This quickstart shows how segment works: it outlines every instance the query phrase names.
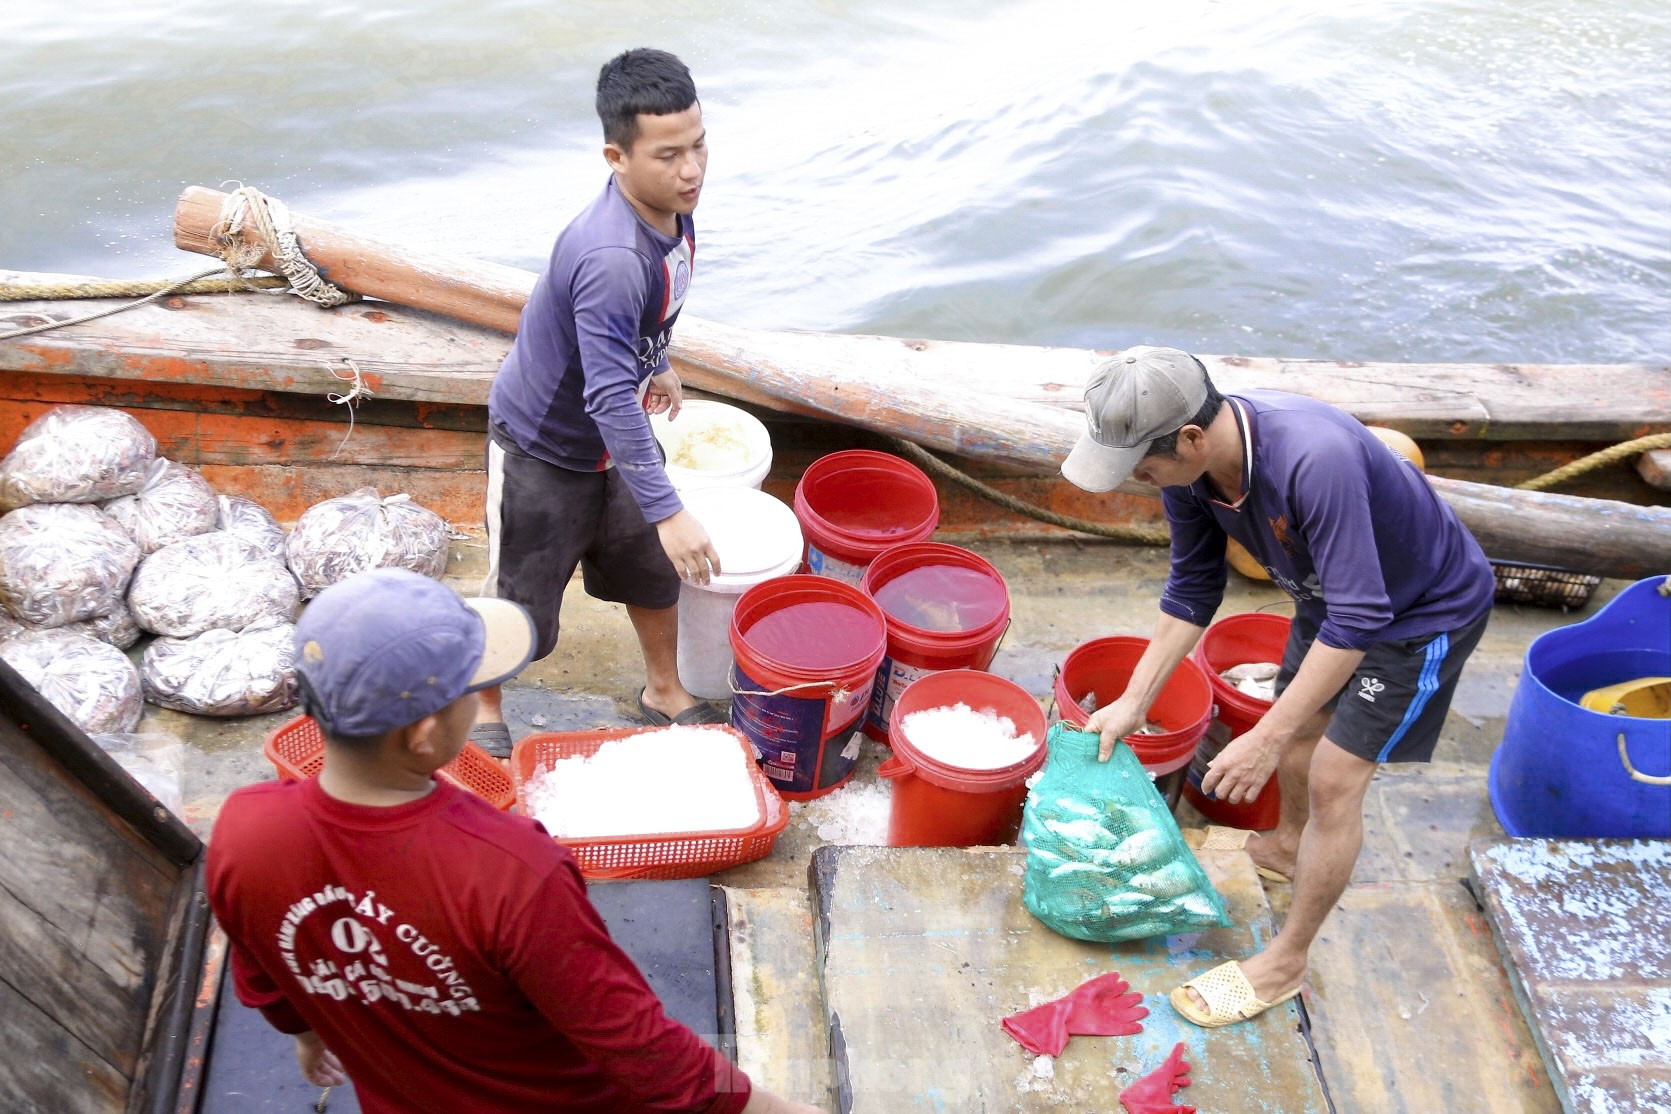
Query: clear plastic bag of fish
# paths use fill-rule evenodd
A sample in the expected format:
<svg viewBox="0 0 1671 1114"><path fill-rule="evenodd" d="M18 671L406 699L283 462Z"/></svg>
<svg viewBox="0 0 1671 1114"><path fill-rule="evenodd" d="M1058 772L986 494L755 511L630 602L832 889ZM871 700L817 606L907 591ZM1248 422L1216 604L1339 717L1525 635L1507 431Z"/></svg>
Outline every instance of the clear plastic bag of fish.
<svg viewBox="0 0 1671 1114"><path fill-rule="evenodd" d="M1046 768L1027 796L1022 831L1027 850L1023 897L1026 908L1050 929L1075 939L1114 942L1227 926L1230 922L1225 905L1183 839L1167 805L1129 747L1119 743L1107 764L1096 761L1099 738L1059 723L1050 730Z"/></svg>
<svg viewBox="0 0 1671 1114"><path fill-rule="evenodd" d="M171 543L216 529L219 513L216 493L202 476L189 467L159 456L147 471L145 482L138 492L104 503L104 510L123 527L139 546L142 554L151 554Z"/></svg>
<svg viewBox="0 0 1671 1114"><path fill-rule="evenodd" d="M66 405L49 410L24 428L11 452L0 463L0 512L36 503L95 503L138 492L157 453L154 436L130 414L113 408Z"/></svg>
<svg viewBox="0 0 1671 1114"><path fill-rule="evenodd" d="M95 505L72 503L41 503L22 507L0 517L0 602L18 621L36 628L52 628L113 613L121 603L140 557L138 547L119 525Z"/></svg>
<svg viewBox="0 0 1671 1114"><path fill-rule="evenodd" d="M379 567L401 567L438 579L445 572L449 546L448 529L440 515L412 501L406 493L383 498L371 487L313 505L299 517L286 542L288 560L307 597L358 572Z"/></svg>
<svg viewBox="0 0 1671 1114"><path fill-rule="evenodd" d="M218 516L217 528L249 542L270 558L282 564L287 564L286 534L269 511L257 502L240 496L222 494L217 499Z"/></svg>
<svg viewBox="0 0 1671 1114"><path fill-rule="evenodd" d="M59 629L21 633L0 643L0 657L49 702L88 734L133 731L143 712L140 676L122 650L84 634Z"/></svg>
<svg viewBox="0 0 1671 1114"><path fill-rule="evenodd" d="M291 707L298 701L294 662L294 624L270 619L242 630L212 629L188 638L156 638L145 648L141 668L145 699L153 704L198 715L228 717L268 713Z"/></svg>
<svg viewBox="0 0 1671 1114"><path fill-rule="evenodd" d="M124 601L118 601L110 613L53 627L42 627L22 622L11 616L5 607L0 606L0 641L26 631L53 629L88 635L121 650L128 649L137 643L142 633Z"/></svg>
<svg viewBox="0 0 1671 1114"><path fill-rule="evenodd" d="M269 558L251 544L227 532L217 530L180 540L147 557L134 575L127 602L136 621L145 631L176 638L187 638L216 628L243 629L268 621L290 621L299 603L299 588L286 566Z"/></svg>
<svg viewBox="0 0 1671 1114"><path fill-rule="evenodd" d="M93 741L159 802L178 816L184 813L184 782L186 747L179 739L168 733L137 733L118 732L92 735Z"/></svg>

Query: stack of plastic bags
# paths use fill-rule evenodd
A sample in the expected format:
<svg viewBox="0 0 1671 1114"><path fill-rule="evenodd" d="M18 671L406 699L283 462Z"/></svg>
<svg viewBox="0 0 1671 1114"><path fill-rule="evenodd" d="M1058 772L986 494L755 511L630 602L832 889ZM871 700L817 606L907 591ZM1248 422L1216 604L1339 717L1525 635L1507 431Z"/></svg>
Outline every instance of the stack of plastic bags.
<svg viewBox="0 0 1671 1114"><path fill-rule="evenodd" d="M448 537L444 520L401 494L385 499L369 488L308 508L288 538L269 512L251 500L217 493L197 471L158 455L155 438L123 410L60 405L30 424L0 465L0 656L89 734L131 732L140 720L141 700L195 714L231 716L277 711L296 703L292 626L300 600L361 569L394 564L437 577L446 567ZM138 669L124 652L147 634L158 636L144 646Z"/></svg>

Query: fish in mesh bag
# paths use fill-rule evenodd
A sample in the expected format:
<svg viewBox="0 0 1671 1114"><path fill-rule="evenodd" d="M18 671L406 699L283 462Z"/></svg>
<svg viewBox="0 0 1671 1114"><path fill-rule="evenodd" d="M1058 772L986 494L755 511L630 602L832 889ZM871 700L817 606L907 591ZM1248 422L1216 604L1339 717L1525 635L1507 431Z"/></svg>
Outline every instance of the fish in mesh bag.
<svg viewBox="0 0 1671 1114"><path fill-rule="evenodd" d="M122 650L84 634L59 629L26 632L0 642L0 657L54 706L88 734L133 731L143 711L140 676Z"/></svg>
<svg viewBox="0 0 1671 1114"><path fill-rule="evenodd" d="M260 714L288 708L297 702L297 685L294 667L294 624L270 618L240 630L214 629L186 638L158 637L146 647L140 667L145 699L154 704L188 713L227 717Z"/></svg>
<svg viewBox="0 0 1671 1114"><path fill-rule="evenodd" d="M1113 942L1229 925L1225 905L1185 843L1167 805L1130 749L1120 743L1107 763L1097 761L1099 737L1056 724L1047 739L1048 760L1040 779L1029 789L1021 829L1028 852L1022 900L1031 913L1054 931L1078 939Z"/></svg>
<svg viewBox="0 0 1671 1114"><path fill-rule="evenodd" d="M448 529L442 517L400 493L386 498L370 487L311 506L299 517L286 542L288 561L308 598L358 572L379 567L401 567L438 579L445 572L449 546Z"/></svg>
<svg viewBox="0 0 1671 1114"><path fill-rule="evenodd" d="M132 416L118 409L64 404L53 408L26 426L10 453L0 463L0 512L36 503L96 503L137 492L143 484L158 449L154 436Z"/></svg>
<svg viewBox="0 0 1671 1114"><path fill-rule="evenodd" d="M127 600L137 623L147 631L181 639L219 628L240 630L266 620L291 621L299 601L299 590L291 572L246 541L227 532L216 530L175 542L146 558L134 576Z"/></svg>
<svg viewBox="0 0 1671 1114"><path fill-rule="evenodd" d="M216 494L206 480L193 469L160 456L153 462L140 491L104 503L104 510L132 536L143 554L148 555L174 542L215 529L219 515Z"/></svg>
<svg viewBox="0 0 1671 1114"><path fill-rule="evenodd" d="M96 506L82 503L43 503L25 506L0 517L0 601L16 620L36 628L53 628L111 613L120 605L141 555L137 546L116 522Z"/></svg>

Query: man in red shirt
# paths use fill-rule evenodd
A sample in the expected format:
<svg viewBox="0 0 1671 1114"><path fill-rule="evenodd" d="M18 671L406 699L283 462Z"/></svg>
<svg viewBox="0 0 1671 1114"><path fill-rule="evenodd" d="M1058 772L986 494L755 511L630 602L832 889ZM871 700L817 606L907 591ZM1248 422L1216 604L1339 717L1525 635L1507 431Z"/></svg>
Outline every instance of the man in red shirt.
<svg viewBox="0 0 1671 1114"><path fill-rule="evenodd" d="M610 938L571 855L532 820L502 814L479 798L432 777L461 750L475 714L476 690L512 676L527 664L535 635L525 611L506 600L460 598L438 582L405 570L379 569L355 576L319 594L296 627L297 668L305 706L325 735L325 765L317 779L245 787L230 795L215 826L207 861L209 903L231 942L230 958L238 998L294 1037L303 1076L318 1086L352 1081L366 1114L419 1111L697 1111L721 1114L812 1114L817 1109L752 1089L747 1077L686 1027L669 1019L637 968Z"/></svg>

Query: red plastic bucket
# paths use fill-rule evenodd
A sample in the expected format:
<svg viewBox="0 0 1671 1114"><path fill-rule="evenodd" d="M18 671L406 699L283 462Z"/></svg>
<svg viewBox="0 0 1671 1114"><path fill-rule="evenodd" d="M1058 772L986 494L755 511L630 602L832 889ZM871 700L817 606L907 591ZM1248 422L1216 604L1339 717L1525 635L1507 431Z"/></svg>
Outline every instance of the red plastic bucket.
<svg viewBox="0 0 1671 1114"><path fill-rule="evenodd" d="M1018 836L1029 777L1046 762L1046 719L1035 698L1013 682L983 671L961 669L934 672L910 684L895 703L889 724L893 753L877 772L892 781L889 830L890 846L964 846L1013 844ZM901 721L911 713L961 702L980 712L989 712L1012 719L1018 733L1031 733L1038 744L1033 754L1017 764L997 769L967 769L924 754L906 738Z"/></svg>
<svg viewBox="0 0 1671 1114"><path fill-rule="evenodd" d="M1217 717L1232 739L1255 727L1272 703L1241 692L1218 675L1224 670L1249 662L1281 662L1292 622L1287 616L1255 612L1230 615L1210 625L1193 654L1208 680L1218 707ZM1280 790L1274 774L1254 800L1236 805L1202 793L1201 784L1208 763L1217 753L1202 747L1187 770L1182 796L1208 820L1248 830L1267 830L1276 826L1280 818Z"/></svg>
<svg viewBox="0 0 1671 1114"><path fill-rule="evenodd" d="M857 586L869 562L891 546L928 539L938 523L938 493L924 472L897 456L869 450L847 450L823 456L808 467L795 489L794 510L807 540L806 561L809 572Z"/></svg>
<svg viewBox="0 0 1671 1114"><path fill-rule="evenodd" d="M1149 712L1150 719L1166 729L1163 733L1132 735L1125 740L1144 767L1159 778L1187 766L1212 719L1213 692L1208 679L1193 661L1182 660L1159 694ZM1058 716L1074 727L1084 727L1090 717L1079 701L1094 693L1098 708L1111 702L1124 692L1149 640L1132 636L1111 636L1086 642L1069 653L1057 675L1054 692Z"/></svg>
<svg viewBox="0 0 1671 1114"><path fill-rule="evenodd" d="M932 672L950 669L987 669L1009 624L1010 602L1004 578L990 562L971 551L942 543L918 542L893 547L870 562L859 588L878 602L887 620L887 651L879 667L864 730L873 740L887 742L892 708L908 684Z"/></svg>
<svg viewBox="0 0 1671 1114"><path fill-rule="evenodd" d="M859 720L868 707L872 685L885 648L885 618L876 603L856 588L823 576L791 575L769 580L748 589L737 599L729 634L734 657L730 724L752 742L766 775L784 798L807 799L835 790L850 777L862 743Z"/></svg>

